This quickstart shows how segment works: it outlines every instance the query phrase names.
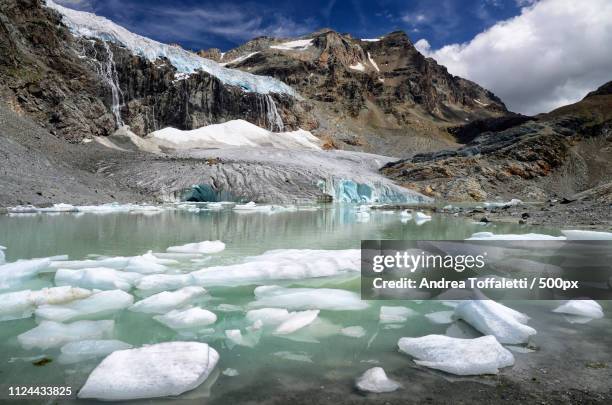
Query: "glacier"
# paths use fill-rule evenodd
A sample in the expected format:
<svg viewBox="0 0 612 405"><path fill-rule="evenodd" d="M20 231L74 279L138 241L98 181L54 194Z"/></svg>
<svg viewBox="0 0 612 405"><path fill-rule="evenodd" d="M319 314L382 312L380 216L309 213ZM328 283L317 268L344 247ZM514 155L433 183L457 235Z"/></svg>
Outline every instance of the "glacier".
<svg viewBox="0 0 612 405"><path fill-rule="evenodd" d="M236 70L223 67L219 63L201 57L178 46L164 44L131 32L123 27L103 17L87 12L70 9L62 6L51 0L47 0L45 5L61 14L63 23L78 37L95 38L125 47L133 53L152 62L166 57L177 70L177 78L184 78L200 70L216 77L225 84L239 87L245 91L264 94L275 93L297 96L295 90L283 82L268 76L259 76Z"/></svg>

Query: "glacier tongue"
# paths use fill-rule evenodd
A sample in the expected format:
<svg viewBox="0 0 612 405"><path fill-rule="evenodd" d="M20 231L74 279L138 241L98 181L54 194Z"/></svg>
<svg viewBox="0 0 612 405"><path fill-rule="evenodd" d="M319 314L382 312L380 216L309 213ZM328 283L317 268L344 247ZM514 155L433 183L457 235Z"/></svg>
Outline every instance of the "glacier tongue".
<svg viewBox="0 0 612 405"><path fill-rule="evenodd" d="M70 9L57 4L51 0L46 0L47 7L54 9L62 15L62 20L70 29L74 35L89 38L95 38L124 46L133 53L143 57L150 61L154 61L161 58L167 58L177 70L179 79L200 70L215 76L225 84L239 87L248 92L254 92L263 94L276 93L296 95L296 93L291 87L280 81L268 76L259 76L236 70L225 68L218 63L201 57L178 46L167 45L133 33L105 18L91 13Z"/></svg>

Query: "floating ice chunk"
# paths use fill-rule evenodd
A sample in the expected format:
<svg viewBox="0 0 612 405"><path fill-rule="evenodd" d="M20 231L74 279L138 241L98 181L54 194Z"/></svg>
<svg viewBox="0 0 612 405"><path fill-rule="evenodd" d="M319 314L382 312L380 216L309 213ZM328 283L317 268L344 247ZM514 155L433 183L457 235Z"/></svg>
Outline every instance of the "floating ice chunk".
<svg viewBox="0 0 612 405"><path fill-rule="evenodd" d="M257 205L255 202L251 201L251 202L244 204L238 204L234 206L233 210L238 211L254 211L269 212L273 210L273 206L269 205Z"/></svg>
<svg viewBox="0 0 612 405"><path fill-rule="evenodd" d="M554 308L553 312L566 314L582 317L594 319L598 319L604 317L603 311L601 305L595 301L591 300L569 300L555 309Z"/></svg>
<svg viewBox="0 0 612 405"><path fill-rule="evenodd" d="M278 326L274 332L276 334L289 334L294 332L309 325L317 318L320 311L318 310L307 310L289 314L289 318L284 321Z"/></svg>
<svg viewBox="0 0 612 405"><path fill-rule="evenodd" d="M353 292L344 290L323 288L319 289L311 288L287 288L276 286L262 286L256 288L254 292L257 300L249 305L252 307L278 307L290 309L309 309L332 310L360 310L368 307L367 302L361 300L359 295Z"/></svg>
<svg viewBox="0 0 612 405"><path fill-rule="evenodd" d="M280 324L289 318L289 310L282 308L260 308L262 309L249 310L246 314L246 319L252 324L260 320L263 326L274 326Z"/></svg>
<svg viewBox="0 0 612 405"><path fill-rule="evenodd" d="M192 284L207 286L215 286L251 284L277 280L288 280L337 276L349 273L356 273L360 271L360 251L356 249L342 250L278 249L266 252L261 255L248 258L246 263L232 265L211 267L190 273L193 279Z"/></svg>
<svg viewBox="0 0 612 405"><path fill-rule="evenodd" d="M134 286L140 290L152 293L171 290L175 290L189 285L195 282L190 274L176 274L172 275L166 274L156 274L142 277Z"/></svg>
<svg viewBox="0 0 612 405"><path fill-rule="evenodd" d="M30 299L34 305L38 306L43 305L58 305L89 297L92 293L92 291L81 288L69 286L61 286L55 287L46 288L31 292Z"/></svg>
<svg viewBox="0 0 612 405"><path fill-rule="evenodd" d="M46 269L50 266L51 262L49 258L39 259L21 260L14 262L0 265L0 290L15 287L27 279L33 277Z"/></svg>
<svg viewBox="0 0 612 405"><path fill-rule="evenodd" d="M370 219L370 213L366 211L358 211L356 214L357 223L358 222L368 222Z"/></svg>
<svg viewBox="0 0 612 405"><path fill-rule="evenodd" d="M170 264L170 265L179 263L175 260L167 259L160 259L153 255L151 251L150 251L145 254L140 256L136 256L129 259L127 264L124 270L144 274L162 273L168 270L165 264Z"/></svg>
<svg viewBox="0 0 612 405"><path fill-rule="evenodd" d="M562 230L562 234L566 236L567 240L612 240L612 233L608 232L589 231L581 230Z"/></svg>
<svg viewBox="0 0 612 405"><path fill-rule="evenodd" d="M192 253L209 254L221 252L225 249L225 245L223 242L216 240L218 241L205 241L197 243L191 243L180 246L173 246L168 248L166 252L175 253Z"/></svg>
<svg viewBox="0 0 612 405"><path fill-rule="evenodd" d="M407 209L405 210L404 210L400 213L400 217L403 219L409 220L412 219L413 216L411 212Z"/></svg>
<svg viewBox="0 0 612 405"><path fill-rule="evenodd" d="M4 250L6 250L6 247L0 245L0 265L4 264L6 260L5 259L5 255Z"/></svg>
<svg viewBox="0 0 612 405"><path fill-rule="evenodd" d="M63 269L58 269L55 275L55 281L56 285L69 285L92 289L110 290L119 289L126 291L131 289L136 282L142 278L142 275L137 273L120 271L110 268L103 268L89 268L77 270Z"/></svg>
<svg viewBox="0 0 612 405"><path fill-rule="evenodd" d="M382 306L380 309L379 318L380 322L384 324L393 323L401 323L406 322L408 318L417 315L417 312L409 308L400 306Z"/></svg>
<svg viewBox="0 0 612 405"><path fill-rule="evenodd" d="M425 317L435 324L449 324L453 322L452 316L454 313L454 311L441 311L437 312L431 313L425 315Z"/></svg>
<svg viewBox="0 0 612 405"><path fill-rule="evenodd" d="M422 212L417 212L415 215L415 220L429 220L432 218L431 216L426 214Z"/></svg>
<svg viewBox="0 0 612 405"><path fill-rule="evenodd" d="M217 321L217 316L213 313L207 310L198 307L194 307L183 310L173 310L164 315L157 315L152 318L172 329L178 330L183 329L198 328L213 324Z"/></svg>
<svg viewBox="0 0 612 405"><path fill-rule="evenodd" d="M244 335L242 333L239 329L233 329L231 330L225 330L225 335L229 343L230 348L235 345L240 346L250 347L254 347L258 343L260 335L259 333L255 333L252 331Z"/></svg>
<svg viewBox="0 0 612 405"><path fill-rule="evenodd" d="M536 330L524 324L530 319L526 315L491 300L469 300L461 303L455 309L454 318L463 320L485 335L492 335L496 337L498 341L502 343L512 344L527 343L531 335L536 335Z"/></svg>
<svg viewBox="0 0 612 405"><path fill-rule="evenodd" d="M35 314L37 318L59 322L63 322L90 317L100 317L110 315L128 307L133 304L133 296L121 290L112 290L110 291L102 291L94 294L86 298L62 305L43 305L36 309Z"/></svg>
<svg viewBox="0 0 612 405"><path fill-rule="evenodd" d="M388 378L383 368L379 367L374 367L363 373L356 381L356 387L361 391L379 393L391 392L396 390L402 386L395 381Z"/></svg>
<svg viewBox="0 0 612 405"><path fill-rule="evenodd" d="M115 351L103 360L100 365L93 370L83 387L78 394L78 398L94 398L102 400L122 401L138 399L180 395L197 387L207 379L219 360L219 354L205 343L193 342L166 342L139 348Z"/></svg>
<svg viewBox="0 0 612 405"><path fill-rule="evenodd" d="M30 298L31 294L31 290L20 291L0 294L0 321L4 321L27 318L31 316L35 308Z"/></svg>
<svg viewBox="0 0 612 405"><path fill-rule="evenodd" d="M523 203L520 199L511 199L510 201L506 202L483 202L485 203L483 205L487 208L498 208L515 206L520 205Z"/></svg>
<svg viewBox="0 0 612 405"><path fill-rule="evenodd" d="M354 338L360 338L364 336L365 336L366 332L364 328L360 326L350 326L341 329L341 333L346 336Z"/></svg>
<svg viewBox="0 0 612 405"><path fill-rule="evenodd" d="M36 327L19 335L17 338L19 342L24 349L31 349L35 348L45 350L50 348L59 347L67 343L80 340L97 339L103 339L111 336L114 329L114 321L110 320L94 321L88 321L84 320L66 324L50 321L43 321Z"/></svg>
<svg viewBox="0 0 612 405"><path fill-rule="evenodd" d="M67 204L61 203L59 204L53 204L53 206L44 208L38 208L39 213L40 212L55 213L62 212L75 212L77 211L76 207L70 204Z"/></svg>
<svg viewBox="0 0 612 405"><path fill-rule="evenodd" d="M138 312L163 314L185 305L194 299L199 297L205 294L207 291L200 287L191 286L172 292L162 292L151 296L137 302L129 308L131 311Z"/></svg>
<svg viewBox="0 0 612 405"><path fill-rule="evenodd" d="M548 235L531 233L527 234L495 234L491 232L479 232L474 234L466 240L514 240L518 241L533 240L564 240L567 238L563 236L556 237Z"/></svg>
<svg viewBox="0 0 612 405"><path fill-rule="evenodd" d="M514 356L500 344L494 336L485 336L473 339L464 339L454 338L442 335L429 335L424 337L414 338L401 338L398 343L400 351L416 358L415 363L423 366L440 370L457 375L497 374L499 369L514 365Z"/></svg>
<svg viewBox="0 0 612 405"><path fill-rule="evenodd" d="M79 269L96 268L103 267L107 268L120 269L124 268L128 265L130 258L126 257L112 257L110 258L105 258L97 260L79 260L67 261L55 262L51 263L51 267L55 268L70 269Z"/></svg>
<svg viewBox="0 0 612 405"><path fill-rule="evenodd" d="M82 340L68 343L61 347L58 362L61 364L71 364L106 356L111 353L119 350L123 350L132 348L132 345L118 340Z"/></svg>
<svg viewBox="0 0 612 405"><path fill-rule="evenodd" d="M224 304L219 304L216 308L217 311L226 312L237 312L242 311L242 307L237 305L222 303Z"/></svg>
<svg viewBox="0 0 612 405"><path fill-rule="evenodd" d="M224 375L231 377L238 376L239 374L240 373L236 370L232 368L227 368L221 373Z"/></svg>

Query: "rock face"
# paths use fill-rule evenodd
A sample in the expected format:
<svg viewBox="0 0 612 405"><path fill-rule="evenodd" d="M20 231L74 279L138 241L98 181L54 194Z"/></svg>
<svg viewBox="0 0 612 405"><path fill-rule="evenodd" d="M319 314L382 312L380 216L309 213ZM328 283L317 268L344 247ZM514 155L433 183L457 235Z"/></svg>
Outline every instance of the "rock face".
<svg viewBox="0 0 612 405"><path fill-rule="evenodd" d="M237 87L225 85L215 77L203 72L178 80L175 75L176 69L166 61L159 60L154 63L132 54L124 48L97 40L75 38L62 23L60 14L44 6L42 0L7 0L0 3L0 30L7 34L0 37L0 96L16 112L28 115L53 133L70 141L79 141L86 137L111 135L120 124L130 125L135 133L141 135L168 126L189 129L233 119L244 119L270 130L295 129L299 126L307 129L316 125L307 108L288 95L248 93Z"/></svg>
<svg viewBox="0 0 612 405"><path fill-rule="evenodd" d="M606 199L609 194L609 184L612 179L612 169L609 164L612 154L612 97L609 93L610 82L578 102L528 120L519 117L504 121L500 131L491 122L478 125L472 124L462 131L473 139L459 149L420 154L385 165L382 170L384 174L403 183L406 187L420 191L430 196L450 200L468 200L481 201L498 196L518 196L525 200L542 200L556 196L571 196L578 192L581 198Z"/></svg>

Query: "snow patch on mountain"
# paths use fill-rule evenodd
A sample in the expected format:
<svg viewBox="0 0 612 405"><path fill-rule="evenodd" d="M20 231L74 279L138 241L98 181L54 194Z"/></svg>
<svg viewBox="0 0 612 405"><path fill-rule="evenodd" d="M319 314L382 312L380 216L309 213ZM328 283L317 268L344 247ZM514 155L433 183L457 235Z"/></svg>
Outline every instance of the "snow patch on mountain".
<svg viewBox="0 0 612 405"><path fill-rule="evenodd" d="M286 42L280 44L269 46L273 49L284 50L304 50L311 46L313 41L312 39L300 39L302 40L297 40Z"/></svg>

